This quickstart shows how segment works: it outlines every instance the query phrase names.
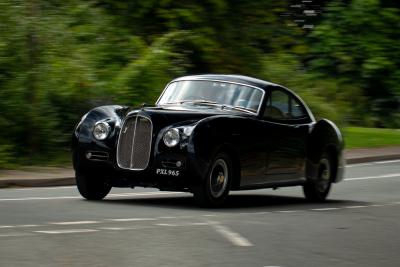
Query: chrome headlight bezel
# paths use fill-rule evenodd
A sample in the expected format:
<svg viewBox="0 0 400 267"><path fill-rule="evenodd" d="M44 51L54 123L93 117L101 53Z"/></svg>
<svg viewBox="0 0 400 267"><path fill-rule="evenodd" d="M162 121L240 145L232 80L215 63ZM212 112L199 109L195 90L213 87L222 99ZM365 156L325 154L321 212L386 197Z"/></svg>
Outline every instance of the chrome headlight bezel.
<svg viewBox="0 0 400 267"><path fill-rule="evenodd" d="M169 128L164 134L163 139L164 143L166 146L171 148L177 146L179 143L181 138L179 129L175 128Z"/></svg>
<svg viewBox="0 0 400 267"><path fill-rule="evenodd" d="M105 140L109 135L111 131L111 127L108 123L104 121L100 121L95 124L93 130L93 135L96 140Z"/></svg>

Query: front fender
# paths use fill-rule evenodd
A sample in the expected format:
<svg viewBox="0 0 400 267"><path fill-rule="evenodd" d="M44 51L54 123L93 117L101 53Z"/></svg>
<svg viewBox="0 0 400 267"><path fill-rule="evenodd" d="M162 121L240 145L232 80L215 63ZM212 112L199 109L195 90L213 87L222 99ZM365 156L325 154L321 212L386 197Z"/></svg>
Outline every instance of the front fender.
<svg viewBox="0 0 400 267"><path fill-rule="evenodd" d="M125 117L129 109L127 107L115 105L111 105L109 106L103 106L97 107L91 110L81 118L80 122L76 126L73 133L72 138L73 164L75 169L77 169L79 162L80 152L79 154L80 148L86 147L84 148L93 147L98 148L102 150L109 151L115 148L116 142L123 118ZM111 127L111 131L107 139L103 141L99 141L94 138L92 133L94 126L98 121L107 121Z"/></svg>
<svg viewBox="0 0 400 267"><path fill-rule="evenodd" d="M187 148L188 155L196 162L197 173L203 173L208 170L212 160L218 151L223 151L227 153L231 156L234 163L236 179L234 181L234 187L239 183L240 177L240 162L239 158L240 152L239 153L241 130L240 123L244 119L234 116L213 116L200 120L195 126L189 140Z"/></svg>

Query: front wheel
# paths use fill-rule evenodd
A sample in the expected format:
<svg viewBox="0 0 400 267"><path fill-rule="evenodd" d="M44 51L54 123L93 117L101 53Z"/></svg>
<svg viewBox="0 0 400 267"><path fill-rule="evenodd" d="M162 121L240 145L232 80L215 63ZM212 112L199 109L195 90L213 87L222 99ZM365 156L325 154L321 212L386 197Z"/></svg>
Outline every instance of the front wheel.
<svg viewBox="0 0 400 267"><path fill-rule="evenodd" d="M105 178L100 176L101 175L93 175L81 174L77 172L76 173L76 182L78 190L83 197L89 200L100 200L102 199L109 193L111 189L111 185L107 183Z"/></svg>
<svg viewBox="0 0 400 267"><path fill-rule="evenodd" d="M211 163L209 168L207 172L207 175L200 185L194 188L194 197L197 203L201 206L206 206L213 207L221 205L226 199L229 193L230 187L233 177L233 169L232 162L229 156L225 153L218 153Z"/></svg>
<svg viewBox="0 0 400 267"><path fill-rule="evenodd" d="M309 180L303 187L303 191L306 198L311 201L317 202L321 202L325 200L329 193L331 187L332 181L332 161L328 154L324 153L319 161L318 174L317 178L314 180Z"/></svg>

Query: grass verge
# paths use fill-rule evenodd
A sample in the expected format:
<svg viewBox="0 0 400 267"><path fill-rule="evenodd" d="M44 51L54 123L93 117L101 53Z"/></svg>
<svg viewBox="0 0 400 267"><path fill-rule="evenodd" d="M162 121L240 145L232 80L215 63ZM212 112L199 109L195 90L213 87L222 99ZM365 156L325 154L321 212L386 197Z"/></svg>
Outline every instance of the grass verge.
<svg viewBox="0 0 400 267"><path fill-rule="evenodd" d="M374 147L395 146L400 146L400 129L387 129L373 128L351 127L347 127L343 129L344 140L345 138L346 149L357 148L370 148Z"/></svg>

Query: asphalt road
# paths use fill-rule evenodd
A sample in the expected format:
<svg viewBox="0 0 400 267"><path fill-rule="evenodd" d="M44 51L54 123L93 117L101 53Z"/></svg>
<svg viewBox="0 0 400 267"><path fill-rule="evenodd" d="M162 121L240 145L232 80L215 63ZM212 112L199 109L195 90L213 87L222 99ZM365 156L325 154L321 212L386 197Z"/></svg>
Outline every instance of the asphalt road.
<svg viewBox="0 0 400 267"><path fill-rule="evenodd" d="M345 181L334 186L327 203L319 204L308 203L304 199L300 187L271 190L232 192L225 207L218 209L201 209L196 207L190 194L157 191L149 189L114 189L104 201L90 202L82 199L74 187L11 189L0 190L0 266L283 266L400 266L400 160L347 166Z"/></svg>

